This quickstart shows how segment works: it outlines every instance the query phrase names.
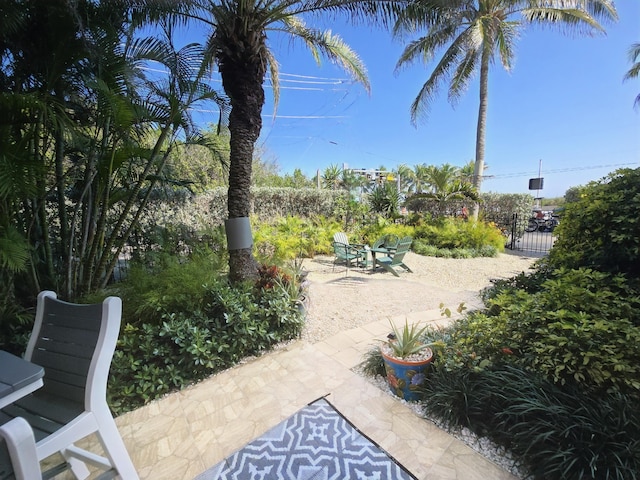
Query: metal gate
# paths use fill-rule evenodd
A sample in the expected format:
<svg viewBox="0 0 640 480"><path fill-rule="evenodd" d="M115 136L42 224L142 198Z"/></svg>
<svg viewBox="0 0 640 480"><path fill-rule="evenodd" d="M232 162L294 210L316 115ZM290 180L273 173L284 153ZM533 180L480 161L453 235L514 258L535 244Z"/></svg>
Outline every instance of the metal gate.
<svg viewBox="0 0 640 480"><path fill-rule="evenodd" d="M553 232L546 228L541 228L530 232L526 231L529 223L529 218L522 218L516 213L510 215L496 216L493 218L486 218L486 220L493 222L502 230L506 238L505 243L505 248L516 251L542 253L544 254L548 253L554 243L556 238Z"/></svg>

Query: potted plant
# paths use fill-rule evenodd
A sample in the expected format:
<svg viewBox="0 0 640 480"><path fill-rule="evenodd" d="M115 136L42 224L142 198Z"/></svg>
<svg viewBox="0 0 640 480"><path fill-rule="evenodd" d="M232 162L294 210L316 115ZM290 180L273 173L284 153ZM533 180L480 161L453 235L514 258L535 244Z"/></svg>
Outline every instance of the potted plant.
<svg viewBox="0 0 640 480"><path fill-rule="evenodd" d="M427 327L419 328L414 324L410 325L406 321L404 326L401 330L391 323L392 333L388 336L388 340L379 347L384 363L387 378L391 391L401 398L411 401L420 400L419 390L425 379L425 370L432 361L433 357L433 352L429 346L423 342L422 337Z"/></svg>

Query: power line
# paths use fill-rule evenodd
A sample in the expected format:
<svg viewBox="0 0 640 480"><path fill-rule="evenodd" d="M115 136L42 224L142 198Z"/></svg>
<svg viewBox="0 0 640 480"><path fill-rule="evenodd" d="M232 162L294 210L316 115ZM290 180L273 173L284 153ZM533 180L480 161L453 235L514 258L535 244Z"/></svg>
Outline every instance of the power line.
<svg viewBox="0 0 640 480"><path fill-rule="evenodd" d="M568 168L547 170L543 173L547 174L558 173L563 173L577 171L590 170L606 168L626 166L638 165L638 162L633 162L629 163L609 164L590 166L585 166ZM492 175L491 178L510 178L525 177L535 175L537 175L537 172L530 172L521 172L517 173Z"/></svg>

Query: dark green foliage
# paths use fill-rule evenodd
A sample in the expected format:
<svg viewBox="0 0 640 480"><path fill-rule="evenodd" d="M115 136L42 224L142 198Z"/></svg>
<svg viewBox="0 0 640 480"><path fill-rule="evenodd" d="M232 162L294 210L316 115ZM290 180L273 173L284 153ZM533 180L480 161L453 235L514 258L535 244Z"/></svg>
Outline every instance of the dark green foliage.
<svg viewBox="0 0 640 480"><path fill-rule="evenodd" d="M400 201L399 194L396 186L389 183L385 183L377 186L369 193L368 200L370 208L373 213L384 215L386 217L392 217L397 216L398 209Z"/></svg>
<svg viewBox="0 0 640 480"><path fill-rule="evenodd" d="M145 258L152 261L145 265L135 264L130 270L126 279L108 292L123 297L123 327L112 363L109 384L109 404L115 412L122 413L138 407L153 399L207 377L233 365L245 357L260 353L277 343L297 337L304 323L302 314L286 289L280 288L280 282L292 280L277 267L264 267L259 281L255 284L248 283L231 286L221 270L220 259L222 255L204 249L190 256L176 257L163 254ZM85 298L87 302L101 301L107 292L103 292L101 297Z"/></svg>
<svg viewBox="0 0 640 480"><path fill-rule="evenodd" d="M140 406L153 399L202 379L231 366L245 357L259 353L277 343L297 337L303 327L303 317L284 290L277 288L258 288L249 284L242 284L232 287L225 282L221 281L208 286L203 284L201 291L202 302L197 305L191 304L186 297L182 297L183 303L179 305L172 301L170 310L166 305L157 305L157 319L132 325L127 323L121 335L112 364L109 385L109 400L111 408L119 414Z"/></svg>
<svg viewBox="0 0 640 480"><path fill-rule="evenodd" d="M0 300L0 349L7 351L16 355L23 355L33 326L35 310L25 309L6 298Z"/></svg>
<svg viewBox="0 0 640 480"><path fill-rule="evenodd" d="M423 241L416 239L412 244L412 251L420 255L447 258L459 258L463 259L467 258L486 257L496 257L498 254L498 249L490 245L485 245L478 249L472 248L455 248L451 249L447 248L441 248L423 243Z"/></svg>
<svg viewBox="0 0 640 480"><path fill-rule="evenodd" d="M359 366L363 373L368 376L374 377L379 375L384 376L386 375L385 370L384 360L382 356L381 351L378 345L376 345L366 352L362 361Z"/></svg>
<svg viewBox="0 0 640 480"><path fill-rule="evenodd" d="M527 284L525 275L517 281L530 290L516 288L515 284L497 286L498 294L485 293L487 311L475 313L459 321L453 328L451 348L465 355L474 355L477 360L486 360L490 364L505 361L530 369L550 381L561 384L578 384L586 391L629 391L640 392L640 290L621 276L584 269L572 270L557 270L539 285L539 277Z"/></svg>
<svg viewBox="0 0 640 480"><path fill-rule="evenodd" d="M624 273L633 277L640 277L640 169L622 169L617 171L598 182L592 182L580 190L579 200L567 204L557 231L558 239L549 256L552 266L575 268L583 266L614 273Z"/></svg>
<svg viewBox="0 0 640 480"><path fill-rule="evenodd" d="M123 323L129 323L138 326L144 323L159 323L163 311L170 312L191 311L204 308L203 285L213 284L223 277L224 273L220 269L220 260L218 255L212 252L202 252L189 257L182 258L165 254L157 254L152 257L146 257L148 264L144 265L134 262L127 274L126 281L115 285L112 291L123 299Z"/></svg>
<svg viewBox="0 0 640 480"><path fill-rule="evenodd" d="M485 304L490 300L503 293L513 293L519 289L527 293L537 293L541 288L543 282L553 274L546 264L538 263L534 271L527 273L523 272L513 277L506 279L495 279L491 280L492 285L481 292L481 297Z"/></svg>
<svg viewBox="0 0 640 480"><path fill-rule="evenodd" d="M440 367L435 369L425 387L425 407L427 414L440 418L449 428L466 427L508 449L514 457L535 479L554 480L611 479L624 480L640 478L640 411L637 407L639 399L638 395L615 393L594 396L574 387L559 387L526 370L506 365L499 365L493 369L474 372L466 368L451 370Z"/></svg>

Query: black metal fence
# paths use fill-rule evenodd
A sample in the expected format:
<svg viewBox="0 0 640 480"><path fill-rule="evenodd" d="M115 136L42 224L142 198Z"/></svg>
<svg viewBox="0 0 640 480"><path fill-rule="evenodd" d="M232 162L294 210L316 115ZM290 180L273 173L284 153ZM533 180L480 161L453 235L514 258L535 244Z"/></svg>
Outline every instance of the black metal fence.
<svg viewBox="0 0 640 480"><path fill-rule="evenodd" d="M507 214L505 215L495 215L491 218L485 217L485 220L495 223L503 232L505 236L505 248L516 251L547 254L555 242L554 229L543 226L538 227L530 223L530 218L524 218L515 214Z"/></svg>

